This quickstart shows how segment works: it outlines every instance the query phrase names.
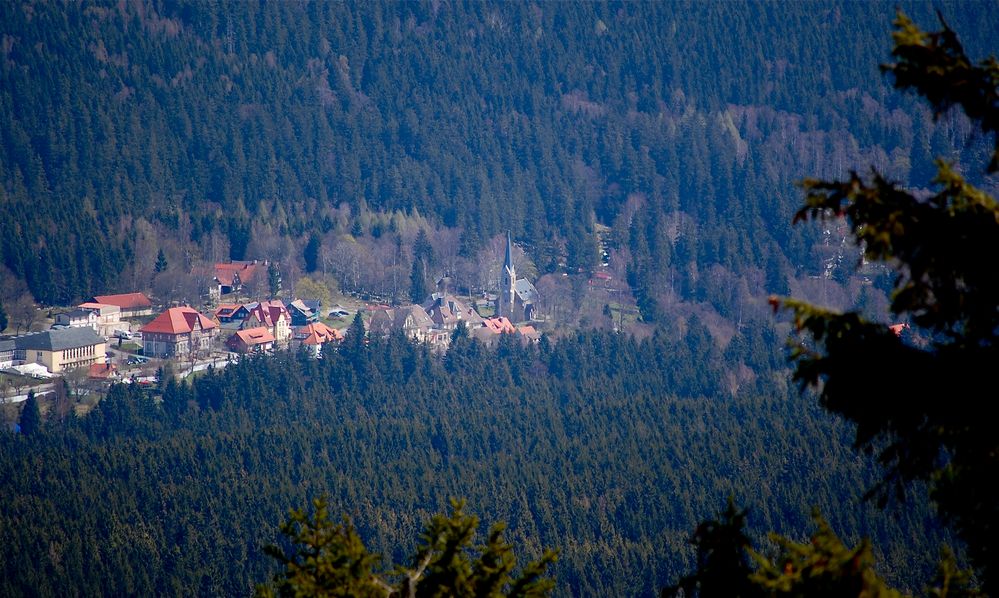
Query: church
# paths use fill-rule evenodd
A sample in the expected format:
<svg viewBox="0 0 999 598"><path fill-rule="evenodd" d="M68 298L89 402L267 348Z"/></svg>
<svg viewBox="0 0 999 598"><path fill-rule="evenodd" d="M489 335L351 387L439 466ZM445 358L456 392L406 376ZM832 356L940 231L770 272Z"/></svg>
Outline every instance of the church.
<svg viewBox="0 0 999 598"><path fill-rule="evenodd" d="M513 248L510 234L508 231L504 264L501 273L501 282L496 304L496 316L505 317L513 323L534 320L538 315L538 306L540 297L536 288L530 281L525 278L517 279L513 258Z"/></svg>

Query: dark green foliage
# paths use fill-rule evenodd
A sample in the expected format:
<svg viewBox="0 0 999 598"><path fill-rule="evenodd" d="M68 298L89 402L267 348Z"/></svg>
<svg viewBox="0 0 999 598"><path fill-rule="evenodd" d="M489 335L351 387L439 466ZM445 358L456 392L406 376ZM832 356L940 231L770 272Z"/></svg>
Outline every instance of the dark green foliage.
<svg viewBox="0 0 999 598"><path fill-rule="evenodd" d="M277 560L284 568L275 578L272 586L258 586L256 594L260 596L339 596L383 598L386 594L385 582L375 577L374 570L381 558L368 552L350 521L335 525L329 515L327 502L323 499L313 501L314 514L310 515L302 510L292 511L288 520L281 525L281 532L292 542L293 548L289 553L276 545L265 546L266 554Z"/></svg>
<svg viewBox="0 0 999 598"><path fill-rule="evenodd" d="M257 596L282 596L327 596L382 597L389 595L407 598L444 596L469 598L536 597L549 595L555 582L544 575L546 568L555 561L556 553L548 550L538 561L527 564L519 577L512 577L516 564L513 547L504 540L504 525L498 523L490 530L487 542L477 559L471 560L472 541L479 524L477 517L464 514L462 502L452 502L451 516L435 515L427 526L409 568L399 567L387 575L374 572L382 557L370 553L349 521L336 525L330 521L326 499L316 499L313 503L315 513L311 516L300 510L293 511L280 530L295 544L292 554L273 544L264 550L285 567L275 578L273 586L257 586Z"/></svg>
<svg viewBox="0 0 999 598"><path fill-rule="evenodd" d="M7 314L2 303L0 303L0 332L6 329L9 323L8 315Z"/></svg>
<svg viewBox="0 0 999 598"><path fill-rule="evenodd" d="M414 260L411 270L410 278L409 301L419 304L429 296L431 288L430 284L427 279L427 273L424 264L418 260Z"/></svg>
<svg viewBox="0 0 999 598"><path fill-rule="evenodd" d="M0 495L20 497L0 507L0 595L67 595L244 594L276 572L259 547L274 541L283 514L319 495L329 495L329 513L349 515L365 545L391 563L409 564L422 526L454 496L465 496L484 521L508 521L504 537L524 560L538 560L548 546L562 549L551 569L557 595L649 595L691 569L695 558L686 541L699 516L731 495L756 497L754 524L803 538L808 524L801 505L817 504L847 537L871 536L874 547L890 545L905 532L905 545L877 556L893 582L915 589L932 576L934 547L944 540L927 504L917 500L897 520L881 518L871 505L860 505L861 488L874 482L874 468L855 458L845 443L850 431L820 409L789 394L780 358L780 332L746 326L739 349L723 353L704 344L704 326L693 326L688 339L673 339L661 332L641 341L615 333L587 333L529 347L510 341L492 351L465 336L442 358L401 338L365 339L358 319L341 346L316 360L293 353L248 358L185 384L171 384L166 374L160 391L149 392L136 385L119 385L84 419L48 424L44 435L27 438L0 434ZM728 372L751 370L734 394ZM489 529L476 529L485 544Z"/></svg>
<svg viewBox="0 0 999 598"><path fill-rule="evenodd" d="M751 543L744 530L747 511L738 511L730 498L727 509L718 521L710 520L701 523L690 540L697 548L697 573L682 578L677 585L663 589L662 598L671 598L682 595L687 596L746 598L763 595L749 579L751 573L749 548Z"/></svg>
<svg viewBox="0 0 999 598"><path fill-rule="evenodd" d="M691 541L698 547L698 566L695 573L685 577L675 586L664 588L662 598L681 596L689 598L901 598L903 594L889 586L875 567L875 558L869 541L863 540L851 549L845 545L820 515L812 515L816 528L807 543L798 543L776 534L770 538L777 548L776 554L769 556L755 550L745 530L747 511L737 511L730 499L728 508L719 521L708 521L701 523ZM970 586L970 572L959 568L952 554L945 550L936 576L926 589L927 595L934 598L961 598L982 596Z"/></svg>
<svg viewBox="0 0 999 598"><path fill-rule="evenodd" d="M784 300L784 306L794 312L795 325L811 339L795 348L791 358L797 362L795 377L803 386L818 387L822 406L856 424L856 447L877 453L886 472L873 492L884 504L893 490L901 495L911 480L929 480L934 501L965 542L987 592L999 592L996 552L999 548L999 505L992 487L999 474L999 437L995 433L987 389L994 387L991 370L999 360L999 279L993 258L999 254L999 206L994 198L970 184L947 161L937 162L936 194L920 197L876 172L865 178L853 173L846 182L805 180L806 202L796 220L846 218L854 237L862 243L868 261L889 263L897 272L890 308L896 321L911 322L916 336L894 334L886 324L868 321L856 313L839 314L798 301ZM895 75L895 86L918 90L938 112L955 104L987 132L997 132L999 73L994 59L972 67L950 29L926 35L904 16L899 16L895 38L897 63L885 68Z"/></svg>
<svg viewBox="0 0 999 598"><path fill-rule="evenodd" d="M779 547L777 558L769 559L756 557L760 568L751 575L751 582L759 588L757 596L827 598L901 598L903 594L887 586L874 567L874 559L869 542L864 539L854 548L846 547L822 518L817 515L814 518L817 529L806 544L800 544L781 537L773 538Z"/></svg>
<svg viewBox="0 0 999 598"><path fill-rule="evenodd" d="M33 436L41 432L43 423L37 399L33 390L30 390L19 418L20 433L26 436Z"/></svg>
<svg viewBox="0 0 999 598"><path fill-rule="evenodd" d="M318 270L321 247L321 238L317 233L313 233L309 236L309 240L304 249L303 256L305 263L305 272L312 273Z"/></svg>
<svg viewBox="0 0 999 598"><path fill-rule="evenodd" d="M163 272L168 268L168 263L165 254L161 248L158 253L156 263L154 267L154 272L159 273Z"/></svg>
<svg viewBox="0 0 999 598"><path fill-rule="evenodd" d="M883 30L891 18L890 6L835 0L801 4L699 2L581 3L310 3L182 2L0 4L0 130L0 259L44 304L65 303L126 286L120 275L142 255L132 225L145 219L165 241L182 244L197 259L219 259L204 248L212 232L228 239L230 258L297 260L311 234L378 235L385 225L368 219L371 212L417 214L460 231L464 256L497 233L511 230L545 271L595 266L595 225L614 226L624 239L632 207L645 214L649 258L634 266L648 320L669 289L685 300L716 296L726 283L695 278L712 264L748 278L774 252L794 275L813 273L815 235L783 226L797 201L793 188L794 173L818 165L836 173L872 153L888 155L901 176L926 169L935 147L949 144L951 123L933 124L908 99L893 97L877 80L869 56L884 54ZM944 2L943 13L980 45L996 37L995 5ZM296 244L288 256L250 255L256 228L267 227ZM960 158L976 158L981 147L956 148ZM923 2L911 8L925 18L932 8ZM820 33L834 27L851 41Z"/></svg>
<svg viewBox="0 0 999 598"><path fill-rule="evenodd" d="M959 106L969 118L976 122L984 133L993 133L995 150L987 168L990 173L999 170L999 87L999 63L993 55L976 66L968 57L956 34L940 16L942 31L925 33L901 12L896 21L896 31L892 34L895 44L892 55L898 62L881 67L883 71L893 74L896 88L914 90L932 105L938 117L954 106Z"/></svg>
<svg viewBox="0 0 999 598"><path fill-rule="evenodd" d="M434 273L436 268L436 262L434 249L427 236L425 230L421 229L414 242L413 249L413 263L410 276L410 283L409 298L413 303L420 304L427 298L432 290L431 277Z"/></svg>
<svg viewBox="0 0 999 598"><path fill-rule="evenodd" d="M271 297L277 297L281 290L282 286L282 279L279 267L276 262L272 261L268 265L267 271L268 279L268 286Z"/></svg>

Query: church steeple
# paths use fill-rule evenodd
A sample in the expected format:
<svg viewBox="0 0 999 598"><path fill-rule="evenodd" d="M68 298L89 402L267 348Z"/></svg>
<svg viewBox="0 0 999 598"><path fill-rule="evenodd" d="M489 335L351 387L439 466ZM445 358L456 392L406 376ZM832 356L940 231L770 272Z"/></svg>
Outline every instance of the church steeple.
<svg viewBox="0 0 999 598"><path fill-rule="evenodd" d="M510 232L508 230L504 267L505 269L512 273L514 272L514 267L512 254L513 252L512 241Z"/></svg>
<svg viewBox="0 0 999 598"><path fill-rule="evenodd" d="M510 233L508 230L505 257L502 274L500 292L497 303L497 315L512 318L514 312L515 302L515 292L516 274L513 259L513 247Z"/></svg>

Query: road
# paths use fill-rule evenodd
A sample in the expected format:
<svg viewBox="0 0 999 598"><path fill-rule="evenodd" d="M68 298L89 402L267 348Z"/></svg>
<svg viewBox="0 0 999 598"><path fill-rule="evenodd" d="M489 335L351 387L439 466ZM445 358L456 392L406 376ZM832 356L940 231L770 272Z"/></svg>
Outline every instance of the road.
<svg viewBox="0 0 999 598"><path fill-rule="evenodd" d="M22 402L27 400L28 395L26 394L13 395L15 396L6 397L0 396L0 404L9 404ZM39 385L32 388L36 396L39 395L45 394L54 390L54 383L48 383Z"/></svg>

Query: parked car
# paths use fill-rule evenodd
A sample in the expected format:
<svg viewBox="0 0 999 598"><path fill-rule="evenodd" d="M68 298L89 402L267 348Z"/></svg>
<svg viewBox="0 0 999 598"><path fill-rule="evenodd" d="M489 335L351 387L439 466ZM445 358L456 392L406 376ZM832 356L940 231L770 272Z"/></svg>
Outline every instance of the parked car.
<svg viewBox="0 0 999 598"><path fill-rule="evenodd" d="M133 336L129 331L125 330L114 330L114 337L124 340L132 340Z"/></svg>

